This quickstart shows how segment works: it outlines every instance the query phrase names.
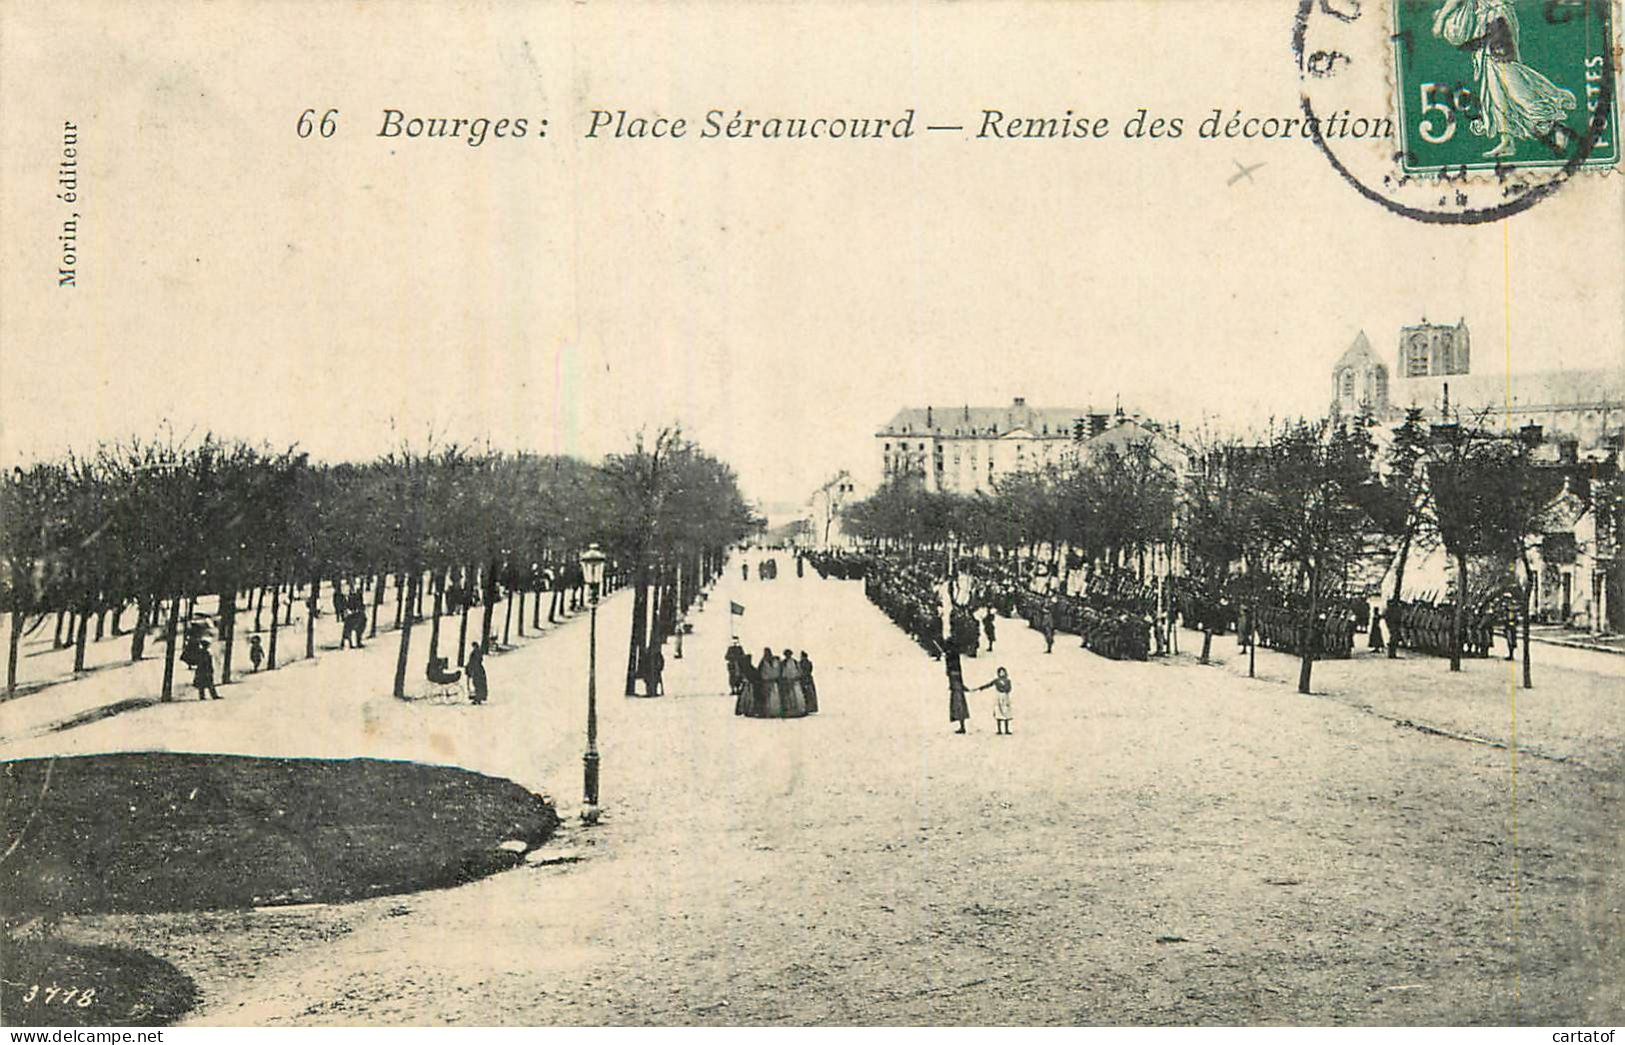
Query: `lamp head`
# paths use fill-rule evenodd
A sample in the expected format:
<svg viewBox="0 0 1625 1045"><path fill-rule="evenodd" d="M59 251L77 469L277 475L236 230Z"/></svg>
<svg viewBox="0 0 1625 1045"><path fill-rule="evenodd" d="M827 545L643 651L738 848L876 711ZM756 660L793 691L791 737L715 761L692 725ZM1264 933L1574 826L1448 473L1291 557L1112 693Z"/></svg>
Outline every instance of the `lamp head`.
<svg viewBox="0 0 1625 1045"><path fill-rule="evenodd" d="M607 557L602 551L597 543L592 543L580 556L579 561L583 571L583 577L588 587L595 590L602 584Z"/></svg>

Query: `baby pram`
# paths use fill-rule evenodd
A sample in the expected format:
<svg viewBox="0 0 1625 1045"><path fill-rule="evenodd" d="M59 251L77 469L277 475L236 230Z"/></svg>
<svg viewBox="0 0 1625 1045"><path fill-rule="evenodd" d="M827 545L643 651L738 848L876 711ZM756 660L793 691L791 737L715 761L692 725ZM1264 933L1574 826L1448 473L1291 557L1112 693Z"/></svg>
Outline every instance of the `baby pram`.
<svg viewBox="0 0 1625 1045"><path fill-rule="evenodd" d="M435 657L430 660L426 672L426 678L432 687L427 698L435 703L457 703L465 699L463 691L465 683L462 671L455 669L449 669L447 657Z"/></svg>

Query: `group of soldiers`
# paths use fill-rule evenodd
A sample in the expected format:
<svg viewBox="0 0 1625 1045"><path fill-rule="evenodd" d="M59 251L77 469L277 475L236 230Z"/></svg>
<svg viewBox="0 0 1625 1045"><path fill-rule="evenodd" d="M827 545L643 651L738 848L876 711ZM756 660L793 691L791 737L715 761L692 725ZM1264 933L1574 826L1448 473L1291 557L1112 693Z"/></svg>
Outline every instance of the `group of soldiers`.
<svg viewBox="0 0 1625 1045"><path fill-rule="evenodd" d="M1108 601L1104 596L1048 595L1028 591L1021 600L1020 612L1030 625L1044 634L1047 649L1052 648L1056 632L1079 635L1081 647L1110 659L1143 661L1149 659L1154 623L1141 607Z"/></svg>
<svg viewBox="0 0 1625 1045"><path fill-rule="evenodd" d="M1431 600L1390 600L1387 605L1386 618L1389 633L1388 640L1401 649L1449 657L1451 650L1451 633L1454 625L1455 607L1451 601L1436 603ZM1516 611L1509 605L1489 601L1480 606L1467 609L1463 614L1460 653L1472 657L1490 656L1498 626L1505 619L1509 636L1515 636ZM1509 650L1516 638L1508 638Z"/></svg>
<svg viewBox="0 0 1625 1045"><path fill-rule="evenodd" d="M1357 615L1346 607L1338 607L1317 613L1311 625L1307 609L1293 606L1264 603L1243 611L1238 621L1243 646L1255 639L1261 647L1292 654L1302 654L1307 642L1317 658L1346 659L1352 655L1355 637L1359 629Z"/></svg>
<svg viewBox="0 0 1625 1045"><path fill-rule="evenodd" d="M937 580L930 570L918 565L900 565L876 559L869 563L863 573L866 597L903 631L908 634L932 657L940 656L940 644L943 632L940 603L936 591ZM975 652L962 649L962 654Z"/></svg>

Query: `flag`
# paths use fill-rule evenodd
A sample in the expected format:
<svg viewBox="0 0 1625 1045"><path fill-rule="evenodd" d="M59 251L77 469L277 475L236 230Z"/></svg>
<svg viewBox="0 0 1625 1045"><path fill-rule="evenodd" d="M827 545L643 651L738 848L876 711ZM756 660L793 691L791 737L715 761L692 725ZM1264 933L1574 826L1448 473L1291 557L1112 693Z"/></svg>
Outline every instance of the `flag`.
<svg viewBox="0 0 1625 1045"><path fill-rule="evenodd" d="M745 612L745 607L739 603L730 601L730 614L736 616L742 616Z"/></svg>

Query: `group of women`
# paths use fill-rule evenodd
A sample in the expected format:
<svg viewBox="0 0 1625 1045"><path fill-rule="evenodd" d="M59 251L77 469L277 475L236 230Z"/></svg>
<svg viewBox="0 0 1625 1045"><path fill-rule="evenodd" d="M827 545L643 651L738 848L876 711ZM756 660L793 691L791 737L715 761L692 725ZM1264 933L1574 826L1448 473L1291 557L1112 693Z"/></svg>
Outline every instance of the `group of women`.
<svg viewBox="0 0 1625 1045"><path fill-rule="evenodd" d="M818 702L812 662L805 651L800 651L799 659L791 649L784 649L782 656L775 656L771 648L764 648L759 660L754 662L735 639L726 654L731 691L736 697L735 714L748 717L787 718L803 717L818 712Z"/></svg>

